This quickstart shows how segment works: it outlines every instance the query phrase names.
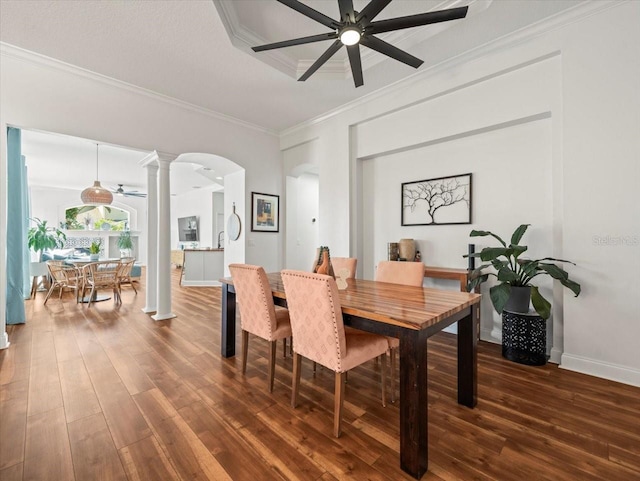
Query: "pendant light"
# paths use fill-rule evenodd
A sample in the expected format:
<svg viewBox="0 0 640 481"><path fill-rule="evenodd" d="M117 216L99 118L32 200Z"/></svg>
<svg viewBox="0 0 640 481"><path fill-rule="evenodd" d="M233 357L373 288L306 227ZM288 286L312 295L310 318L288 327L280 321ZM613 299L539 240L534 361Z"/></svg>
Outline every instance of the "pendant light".
<svg viewBox="0 0 640 481"><path fill-rule="evenodd" d="M113 197L112 193L108 190L102 187L98 178L98 168L99 164L98 159L98 144L96 144L96 179L94 182L93 186L87 188L82 191L81 198L84 204L98 205L111 204Z"/></svg>

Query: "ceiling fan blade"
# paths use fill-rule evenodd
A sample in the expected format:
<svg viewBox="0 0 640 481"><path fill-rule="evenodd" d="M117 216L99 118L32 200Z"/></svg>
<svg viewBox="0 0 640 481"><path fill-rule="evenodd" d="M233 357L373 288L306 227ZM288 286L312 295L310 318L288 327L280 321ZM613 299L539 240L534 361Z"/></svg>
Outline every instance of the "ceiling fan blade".
<svg viewBox="0 0 640 481"><path fill-rule="evenodd" d="M338 0L340 13L340 18L342 22L355 23L355 13L353 5L353 0Z"/></svg>
<svg viewBox="0 0 640 481"><path fill-rule="evenodd" d="M342 42L338 39L333 43L313 65L297 80L299 81L305 81L328 60L343 46Z"/></svg>
<svg viewBox="0 0 640 481"><path fill-rule="evenodd" d="M365 46L413 67L418 68L423 62L423 60L413 56L406 52L374 36L366 36L361 39L360 43Z"/></svg>
<svg viewBox="0 0 640 481"><path fill-rule="evenodd" d="M376 34L396 30L408 28L453 20L463 18L467 15L468 6L414 15L383 20L371 23L365 30L365 34Z"/></svg>
<svg viewBox="0 0 640 481"><path fill-rule="evenodd" d="M321 34L305 37L284 41L253 47L252 48L253 52L258 52L268 50L275 49L297 45L307 44L310 43L328 40L337 38L338 34L335 32L331 32L329 33Z"/></svg>
<svg viewBox="0 0 640 481"><path fill-rule="evenodd" d="M359 22L362 20L364 20L363 24L366 26L392 1L390 0L371 0L366 6L358 15L355 22Z"/></svg>
<svg viewBox="0 0 640 481"><path fill-rule="evenodd" d="M146 196L147 195L143 193L125 192L124 195L125 197L129 196L130 197L134 197L145 198Z"/></svg>
<svg viewBox="0 0 640 481"><path fill-rule="evenodd" d="M356 88L363 85L363 75L361 62L361 58L359 46L358 44L351 46L347 46L347 50L352 72L353 77Z"/></svg>
<svg viewBox="0 0 640 481"><path fill-rule="evenodd" d="M339 27L339 23L329 17L306 5L297 0L276 0L279 2L314 20L332 29L336 29Z"/></svg>

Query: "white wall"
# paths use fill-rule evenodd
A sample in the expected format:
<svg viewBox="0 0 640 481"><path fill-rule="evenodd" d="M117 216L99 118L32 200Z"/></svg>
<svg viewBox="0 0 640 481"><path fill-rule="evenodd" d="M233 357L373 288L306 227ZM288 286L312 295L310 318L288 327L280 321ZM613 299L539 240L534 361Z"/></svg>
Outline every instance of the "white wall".
<svg viewBox="0 0 640 481"><path fill-rule="evenodd" d="M262 259L255 259L254 250L250 251L252 255L250 259L246 247L248 232L250 228L250 214L246 215L247 210L246 206L251 201L247 199L245 188L245 172L241 171L225 176L224 207L224 217L227 223L230 216L235 212L240 219L240 234L238 240L231 240L229 235L225 235L224 250L224 270L225 276L230 276L228 265L234 263L247 263L260 265L264 266L267 271L278 269L274 265L273 257L266 252ZM229 232L228 227L225 227L225 233ZM265 262L270 264L265 267Z"/></svg>
<svg viewBox="0 0 640 481"><path fill-rule="evenodd" d="M178 233L178 218L192 216L198 217L198 233L199 237L198 246L204 248L217 246L217 239L213 239L214 220L212 202L212 195L213 189L219 189L216 187L209 187L190 191L184 194L172 197L171 214L171 243L172 249L178 249L180 245ZM185 245L189 247L191 243L186 241Z"/></svg>
<svg viewBox="0 0 640 481"><path fill-rule="evenodd" d="M220 115L166 98L45 58L2 45L0 49L1 58L0 83L0 172L6 173L6 125L65 134L146 151L160 151L177 155L187 152L196 152L217 154L243 167L243 196L246 181L247 197L251 191L281 194L283 182L281 157L277 136L241 122L231 121ZM272 269L282 267L281 233L256 235L251 237L253 259L262 261ZM5 228L6 192L3 187L0 197L0 230ZM250 206L247 202L237 203L245 220L251 213L243 210ZM0 312L0 336L4 331L3 308ZM0 252L6 249L4 238L0 236ZM0 262L3 278L5 272L4 261ZM4 294L0 294L0 304L4 305Z"/></svg>
<svg viewBox="0 0 640 481"><path fill-rule="evenodd" d="M458 268L467 268L467 260L462 257L467 251L469 243L476 243L477 250L498 244L491 238L468 238L472 227L488 229L507 240L518 225L527 223L532 225L523 240L531 246L530 258L550 257L552 244L551 119L545 119L470 136L364 161L364 189L363 214L366 219L364 233L362 262L364 278L374 279L374 266L381 260L387 260L387 242L398 242L400 238L414 238L425 264ZM432 226L401 226L400 185L406 182L472 172L472 225ZM494 325L500 326L500 319L486 296L481 305L481 327L484 339L501 339L500 331L495 332ZM440 281L429 280L428 285L459 290L459 285ZM541 292L548 299L553 298L549 281L541 283ZM525 179L514 179L513 171L526 172ZM487 294L491 281L483 290Z"/></svg>
<svg viewBox="0 0 640 481"><path fill-rule="evenodd" d="M287 131L280 141L282 150L313 140L315 154L320 160L320 241L335 247L354 245L371 260L385 255L384 247L389 240L412 236L428 242L424 259L433 264L464 266L458 256L464 254L471 228L495 229L507 236L517 224L533 222L533 230L526 238L534 253L569 258L579 265L569 269L573 278L583 285L583 294L577 300L567 289L553 287L553 358L565 367L640 386L640 357L636 352L640 333L640 299L635 278L640 261L640 212L635 197L639 187L638 162L640 155L640 61L640 2L600 3L583 4L544 26L537 26L439 66L320 120ZM428 230L399 226L400 182L472 171L474 175L474 223L468 226L439 226ZM362 200L353 194L359 190L368 191L366 198L380 204L391 203L389 227L384 227L367 209L354 209ZM595 242L594 236L607 236L624 241L607 247ZM386 186L380 179L396 172ZM506 190L507 206L498 194ZM525 198L509 199L516 191ZM369 231L374 243L366 242Z"/></svg>
<svg viewBox="0 0 640 481"><path fill-rule="evenodd" d="M583 285L584 294L578 298L568 297L565 301L565 348L561 364L568 368L634 383L640 385L640 289L637 278L640 267L640 160L640 2L631 2L567 28L567 48L563 51L564 119L563 131L564 139L564 222L563 249L579 265L573 270Z"/></svg>

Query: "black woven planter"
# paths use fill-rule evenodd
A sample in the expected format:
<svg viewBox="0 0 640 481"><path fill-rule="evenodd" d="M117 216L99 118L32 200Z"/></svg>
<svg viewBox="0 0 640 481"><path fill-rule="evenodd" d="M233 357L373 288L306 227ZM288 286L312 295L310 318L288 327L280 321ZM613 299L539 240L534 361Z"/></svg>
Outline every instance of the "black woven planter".
<svg viewBox="0 0 640 481"><path fill-rule="evenodd" d="M535 314L526 314L509 312L505 310L502 315L502 354L505 358L518 363L537 366L545 365L547 361L546 350L546 320Z"/></svg>

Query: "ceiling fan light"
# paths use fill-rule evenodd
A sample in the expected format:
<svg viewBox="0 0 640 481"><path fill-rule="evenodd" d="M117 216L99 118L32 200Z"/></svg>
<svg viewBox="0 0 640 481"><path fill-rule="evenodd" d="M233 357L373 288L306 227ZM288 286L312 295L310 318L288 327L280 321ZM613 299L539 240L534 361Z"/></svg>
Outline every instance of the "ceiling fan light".
<svg viewBox="0 0 640 481"><path fill-rule="evenodd" d="M356 27L347 27L340 32L340 40L344 45L349 46L355 45L359 42L361 38L361 34L360 30Z"/></svg>

